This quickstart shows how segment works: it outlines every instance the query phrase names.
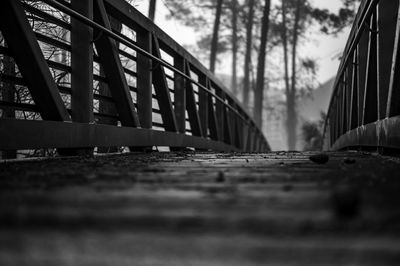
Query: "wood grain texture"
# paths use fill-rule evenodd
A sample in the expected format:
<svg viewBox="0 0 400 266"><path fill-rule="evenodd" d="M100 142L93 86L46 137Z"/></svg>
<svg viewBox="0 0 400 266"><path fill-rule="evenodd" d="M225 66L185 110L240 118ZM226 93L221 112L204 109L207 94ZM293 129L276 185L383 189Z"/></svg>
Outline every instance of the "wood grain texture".
<svg viewBox="0 0 400 266"><path fill-rule="evenodd" d="M400 166L399 159L354 152L329 153L329 162L319 165L309 160L310 153L284 152L261 154L229 153L137 153L89 158L76 158L37 160L22 162L2 162L0 166L0 265L400 265L400 193L400 182L396 174Z"/></svg>

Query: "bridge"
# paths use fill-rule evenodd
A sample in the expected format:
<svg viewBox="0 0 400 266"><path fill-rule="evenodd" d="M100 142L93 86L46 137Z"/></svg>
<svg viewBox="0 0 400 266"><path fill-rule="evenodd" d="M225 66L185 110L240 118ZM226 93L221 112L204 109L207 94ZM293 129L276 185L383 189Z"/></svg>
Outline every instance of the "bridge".
<svg viewBox="0 0 400 266"><path fill-rule="evenodd" d="M400 102L399 75L400 9L398 0L364 0L357 15L342 58L325 123L323 152L272 152L261 130L241 104L218 79L195 58L159 28L124 0L44 0L38 1L0 0L1 56L0 147L4 159L0 165L0 265L318 265L398 265L400 261L399 158L395 156L400 148ZM20 153L30 154L33 159L13 160ZM162 148L168 152L155 152L154 147Z"/></svg>

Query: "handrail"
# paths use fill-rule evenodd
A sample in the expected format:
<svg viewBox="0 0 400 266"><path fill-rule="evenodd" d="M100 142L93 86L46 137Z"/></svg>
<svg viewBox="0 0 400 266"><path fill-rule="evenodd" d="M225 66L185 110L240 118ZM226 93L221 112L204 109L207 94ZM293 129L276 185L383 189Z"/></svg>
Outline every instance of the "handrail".
<svg viewBox="0 0 400 266"><path fill-rule="evenodd" d="M352 28L336 78L324 126L324 149L365 148L372 148L380 150L389 149L400 149L400 138L395 136L398 131L400 110L398 105L400 89L399 85L400 63L399 57L400 39L400 9L399 0L390 1L376 0L364 0L361 4Z"/></svg>
<svg viewBox="0 0 400 266"><path fill-rule="evenodd" d="M365 24L374 10L374 9L380 0L372 0L368 6L364 16L362 18L361 23L354 23L354 24L356 31L354 38L349 38L350 44L349 48L345 49L345 58L341 62L337 76L338 77L342 77L346 68L347 65L352 58L350 57L356 48L364 30L363 27L356 27L356 24L365 25ZM337 91L338 87L338 83L341 80L337 78L335 81L334 86L334 90L332 94L333 96ZM333 100L333 97L332 97L328 108L328 112L327 116L329 116L329 112L330 112ZM365 3L369 2L366 0L364 0L364 4ZM362 10L358 11L362 13ZM346 47L347 48L347 44Z"/></svg>
<svg viewBox="0 0 400 266"><path fill-rule="evenodd" d="M184 73L163 60L156 57L134 44L131 40L124 36L113 32L110 30L94 22L77 12L60 3L55 0L41 0L44 2L53 7L58 9L66 14L67 14L94 28L100 30L108 36L116 40L151 59L164 66L188 80L192 83L196 85L200 88L213 96L217 100L223 104L234 112L242 119L247 123L250 123L234 109L230 105L226 104L224 100L215 94L210 90Z"/></svg>
<svg viewBox="0 0 400 266"><path fill-rule="evenodd" d="M123 0L73 0L69 3L62 0L40 0L43 4L69 17L71 22L63 21L52 13L47 13L20 1L6 0L0 2L0 30L7 44L7 49L0 45L0 53L14 58L23 78L17 77L12 73L0 73L0 77L4 82L27 87L33 99L16 102L12 99L1 99L0 109L11 110L12 116L3 116L0 122L0 149L35 149L39 147L78 150L89 150L96 146L101 147L129 146L133 150L154 146L168 146L174 149L181 147L227 151L270 151L268 142L249 114L232 94L203 66L189 53L144 16ZM52 24L71 33L71 42L67 44L37 30L29 23L26 12L41 17L41 21ZM50 46L61 51L67 51L71 56L71 66L53 59L44 57L45 51ZM15 117L15 110L38 113L44 121L25 121ZM71 77L67 85L57 83L51 72L53 68ZM122 24L135 32L136 41L121 32ZM32 136L21 137L18 132L25 132L28 127L35 129ZM119 48L119 43L136 52L134 57ZM123 66L120 56L124 56L129 65L136 64L136 70ZM161 57L161 50L174 59L173 65ZM92 89L94 81L99 83L101 91L94 93ZM100 73L93 73L93 63L98 64ZM97 101L97 107L103 111L93 111L93 99ZM63 132L52 130L55 126L63 128ZM96 47L96 54L92 56L91 47ZM46 136L45 140L37 141L40 136ZM173 89L168 86L170 81L174 82ZM155 100L158 104L158 109L152 105ZM191 71L197 75L196 79L191 76ZM60 91L68 96L61 98ZM135 85L127 84L135 79ZM162 127L164 131L157 131L157 127ZM174 76L164 72L168 69ZM133 101L131 93L138 98ZM93 117L99 120L94 123ZM52 139L51 131L55 132Z"/></svg>

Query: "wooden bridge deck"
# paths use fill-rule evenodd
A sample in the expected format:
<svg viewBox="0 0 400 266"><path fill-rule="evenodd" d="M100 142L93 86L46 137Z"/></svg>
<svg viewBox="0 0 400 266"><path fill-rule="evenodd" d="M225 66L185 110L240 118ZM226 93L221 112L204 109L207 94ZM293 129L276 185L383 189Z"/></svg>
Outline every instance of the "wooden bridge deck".
<svg viewBox="0 0 400 266"><path fill-rule="evenodd" d="M0 265L234 265L400 265L400 161L396 159L363 153L330 153L327 164L317 164L309 160L310 153L282 152L262 154L158 153L74 158L0 164Z"/></svg>

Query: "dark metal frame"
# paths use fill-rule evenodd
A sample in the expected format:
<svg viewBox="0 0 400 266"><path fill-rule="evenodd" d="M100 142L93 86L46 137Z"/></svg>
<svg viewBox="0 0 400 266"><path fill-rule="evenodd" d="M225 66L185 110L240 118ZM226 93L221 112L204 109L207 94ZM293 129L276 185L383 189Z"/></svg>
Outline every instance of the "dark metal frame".
<svg viewBox="0 0 400 266"><path fill-rule="evenodd" d="M338 150L348 148L371 148L380 150L381 148L400 149L400 35L400 9L399 0L365 0L361 4L346 46L336 79L334 89L325 123L324 138L324 149Z"/></svg>
<svg viewBox="0 0 400 266"><path fill-rule="evenodd" d="M1 0L0 5L0 29L9 47L1 47L0 53L13 57L23 77L9 77L1 73L1 80L27 86L36 104L21 104L0 101L0 109L4 106L39 112L43 120L37 121L10 119L0 119L0 150L51 148L83 148L125 146L132 148L153 146L190 147L205 150L209 149L219 151L270 151L269 145L262 133L253 120L240 104L214 76L192 56L142 14L123 0L72 0L68 2L61 0L42 0L42 2L71 17L71 23L66 23L19 0ZM66 43L33 31L26 16L26 12L31 12L47 21L71 32L71 44ZM38 40L49 44L71 53L71 65L67 66L44 58ZM60 69L71 74L71 87L57 86L48 68ZM114 104L117 113L93 113L93 99ZM133 40L112 28L113 21L134 31L137 39ZM93 81L99 81L106 85L110 95L93 94ZM99 116L120 122L120 126L94 123ZM123 66L120 59L121 55L136 63L136 70L128 69ZM60 92L71 95L71 109L67 109L61 97ZM136 87L129 86L125 74L136 78ZM101 66L101 74L96 76L93 72L93 61ZM120 43L136 52L135 54L125 52L120 49ZM173 65L163 59L162 51L173 58ZM160 114L163 123L153 122L153 114ZM136 102L131 98L131 93L136 93ZM163 131L152 129L154 126L163 128ZM158 109L154 107L154 100L158 103ZM172 81L174 85L170 87L168 81ZM173 75L167 74L167 70L172 71Z"/></svg>

